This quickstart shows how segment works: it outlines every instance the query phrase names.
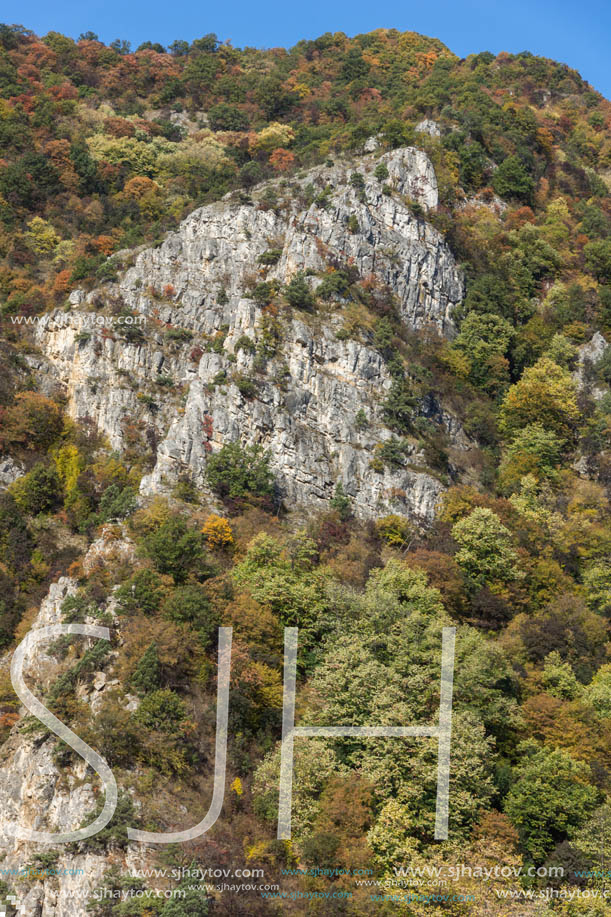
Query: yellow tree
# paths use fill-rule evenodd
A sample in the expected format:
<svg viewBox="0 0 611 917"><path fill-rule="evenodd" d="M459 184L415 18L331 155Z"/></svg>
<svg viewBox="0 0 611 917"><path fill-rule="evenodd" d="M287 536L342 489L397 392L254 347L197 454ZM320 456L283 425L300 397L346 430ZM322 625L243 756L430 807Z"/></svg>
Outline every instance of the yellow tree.
<svg viewBox="0 0 611 917"><path fill-rule="evenodd" d="M576 388L570 373L548 358L543 357L533 366L526 369L521 379L509 389L501 407L499 425L501 431L507 438L511 438L528 424L539 423L546 429L554 432L561 437L569 440L573 438L575 427L580 415L576 398Z"/></svg>

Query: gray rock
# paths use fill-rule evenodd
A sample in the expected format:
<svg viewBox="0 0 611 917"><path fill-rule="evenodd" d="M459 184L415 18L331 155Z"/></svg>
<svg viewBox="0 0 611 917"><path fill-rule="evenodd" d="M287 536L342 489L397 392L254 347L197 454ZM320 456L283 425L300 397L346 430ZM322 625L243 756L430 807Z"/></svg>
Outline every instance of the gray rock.
<svg viewBox="0 0 611 917"><path fill-rule="evenodd" d="M276 207L235 202L231 196L196 210L160 246L141 251L119 282L88 294L73 293L74 312L48 314L37 326L37 337L48 363L39 369L44 385L65 387L71 417L93 419L116 450L123 447L126 425L140 424L151 442L158 442L155 469L141 482L143 495L169 490L181 474L205 487L206 456L228 442L261 443L267 450L285 503L320 508L328 502L338 481L342 481L361 517L403 511L424 522L430 520L443 485L433 476L411 468L377 471L370 467L376 444L390 438L379 407L392 382L379 353L368 344L335 338L343 323L337 314L310 316L297 312L281 320L282 342L265 361L236 346L245 335L261 349L265 336L265 313L247 294L249 287L265 278L284 285L299 271L322 275L332 264L352 263L363 278L373 275L394 293L402 320L410 330L428 327L450 338L454 333L452 310L463 298L464 280L443 237L423 217L415 216L407 199L426 211L437 207L437 182L431 162L422 150L406 148L360 159L357 166L364 179L363 191L351 186L352 163L318 167L299 178L291 194L277 181L252 192L256 204L271 190L282 199ZM104 330L91 322L86 310L108 298L121 302L145 321L143 340L127 339L119 326ZM393 194L386 195L372 173L378 161L386 163ZM310 187L328 190L326 205L303 206ZM256 382L256 396L244 398L234 380L235 373ZM171 343L165 332L169 324L186 330L193 339ZM257 259L270 248L279 251L276 263L264 269ZM357 431L353 419L362 408L369 419L365 430ZM211 338L224 335L223 352L207 352ZM425 465L415 445L407 460L415 469ZM159 377L172 385L154 386ZM221 289L227 302L218 302Z"/></svg>
<svg viewBox="0 0 611 917"><path fill-rule="evenodd" d="M580 388L586 384L586 378L587 368L592 366L599 362L604 355L609 346L609 344L601 333L597 331L590 340L582 345L578 349L578 365L572 377ZM600 400L608 389L595 385L591 389L592 397L596 400Z"/></svg>
<svg viewBox="0 0 611 917"><path fill-rule="evenodd" d="M4 490L17 479L24 474L25 469L10 456L3 457L0 457L0 490Z"/></svg>
<svg viewBox="0 0 611 917"><path fill-rule="evenodd" d="M429 119L423 119L416 125L415 130L416 132L428 134L433 137L439 137L441 133L438 123L436 121Z"/></svg>
<svg viewBox="0 0 611 917"><path fill-rule="evenodd" d="M277 341L267 315L248 295L249 286L268 278L284 286L298 271L310 272L312 287L332 263L353 263L363 278L373 274L393 292L401 318L409 330L428 328L449 338L454 332L452 311L463 295L463 278L442 236L420 214L437 205L437 183L431 163L421 150L407 148L384 154L393 193L387 196L373 175L376 155L360 157L357 167L364 179L363 191L351 186L352 163L316 168L296 180L290 198L279 182L253 190L254 205L228 198L195 211L158 247L123 254L124 264L132 264L118 282L90 292L74 291L69 299L73 310L45 315L35 328L42 356L31 357L43 390L64 389L72 418L92 420L119 451L137 427L154 447L156 465L140 486L144 496L165 492L184 474L205 490L207 457L226 443L260 444L268 451L282 497L289 508L324 509L340 480L359 517L370 517L392 512L408 514L419 523L431 522L444 484L427 471L416 440L408 442L404 468L378 468L375 448L393 436L383 422L382 403L392 383L387 367L365 331L359 340L344 339L340 305L311 315L297 310L279 316ZM38 846L12 839L11 828L17 823L59 832L80 825L95 805L94 783L82 760L67 774L54 761L55 739L21 733L15 727L3 750L0 766L0 842L5 868L30 862ZM25 903L27 917L86 917L86 904L69 894L98 886L111 861L106 855L62 853L57 866L84 871L28 887ZM82 564L86 573L113 560L127 565L134 559L134 543L110 526L90 548ZM421 407L421 415L447 432L455 449L469 449L469 441L448 405L426 398ZM77 581L64 576L50 587L33 627L60 622L62 601L77 590ZM107 668L79 691L79 698L96 712L117 682ZM28 679L48 684L57 675L56 660L41 646L27 673ZM120 324L100 326L99 317L120 313L126 307L143 319L142 334L128 334ZM125 866L141 868L146 849L134 844L125 852ZM312 193L330 189L325 207L303 203ZM271 248L279 251L277 262L264 269L257 258ZM270 188L282 199L274 209L264 202ZM126 709L136 711L139 698L129 695ZM116 602L111 596L105 610L114 618ZM365 412L366 425L354 423L357 413ZM243 379L255 382L254 393L244 388ZM16 470L0 465L9 478ZM245 335L256 347L243 345ZM170 337L168 328L183 329Z"/></svg>
<svg viewBox="0 0 611 917"><path fill-rule="evenodd" d="M56 737L22 731L16 726L3 746L0 761L0 852L2 856L3 877L18 893L25 917L88 917L87 901L80 896L101 886L105 872L116 859L103 853L75 853L67 846L56 847L60 857L53 867L57 875L42 881L12 877L9 870L17 871L34 862L42 848L40 844L13 838L12 833L17 826L60 833L81 826L86 817L95 810L99 795L99 782L83 759L77 757L75 764L68 769L58 766L55 759ZM66 596L76 593L78 583L70 577L61 577L49 590L32 625L36 629L62 622L61 606ZM46 647L42 644L29 659L25 672L27 684L50 684L58 675L57 660L45 651ZM127 538L119 539L110 535L108 539L98 538L84 559L88 570L105 558L130 557L134 546ZM92 685L78 692L79 699L89 704L94 712L98 710L105 691L117 686L118 680L98 671L94 676ZM146 856L146 846L135 844L125 853L130 865L142 868L142 858ZM128 710L137 710L138 699L128 695ZM4 669L10 664L10 654L0 661ZM86 623L100 624L99 619L88 619Z"/></svg>
<svg viewBox="0 0 611 917"><path fill-rule="evenodd" d="M579 356L579 363L583 364L588 361L595 365L604 355L609 345L603 335L597 331L590 340L578 348Z"/></svg>

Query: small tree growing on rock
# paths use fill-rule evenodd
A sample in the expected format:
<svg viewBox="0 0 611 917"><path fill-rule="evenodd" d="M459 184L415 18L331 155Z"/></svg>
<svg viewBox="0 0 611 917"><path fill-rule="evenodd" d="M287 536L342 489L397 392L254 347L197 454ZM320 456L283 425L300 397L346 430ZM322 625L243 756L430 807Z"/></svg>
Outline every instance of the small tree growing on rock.
<svg viewBox="0 0 611 917"><path fill-rule="evenodd" d="M206 475L211 488L223 499L240 500L249 496L262 497L272 497L274 493L274 482L269 466L269 458L260 446L241 447L239 443L229 443L207 459Z"/></svg>

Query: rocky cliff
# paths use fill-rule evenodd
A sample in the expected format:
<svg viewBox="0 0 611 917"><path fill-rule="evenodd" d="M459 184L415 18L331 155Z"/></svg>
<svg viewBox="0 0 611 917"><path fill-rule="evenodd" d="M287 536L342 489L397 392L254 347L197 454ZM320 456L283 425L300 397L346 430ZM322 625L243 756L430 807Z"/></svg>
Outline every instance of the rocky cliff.
<svg viewBox="0 0 611 917"><path fill-rule="evenodd" d="M409 330L431 327L446 337L453 334L452 310L464 294L462 276L442 235L426 221L426 213L438 203L435 173L425 152L408 147L382 156L363 156L355 164L318 166L291 183L280 180L256 187L248 199L230 197L195 211L156 248L122 255L121 278L92 292L74 291L70 310L47 315L37 328L37 341L45 357L34 363L49 387L60 385L66 392L72 417L93 419L117 450L125 446L126 426L136 423L156 455L153 471L141 481L144 495L165 491L183 476L205 489L206 455L230 441L262 445L268 450L281 495L288 506L323 507L340 480L360 516L403 511L424 521L431 518L442 486L435 476L421 471L424 464L416 443L408 449L405 469L375 471L370 464L375 447L392 436L382 420L381 402L392 381L382 358L366 336L356 340L345 332L342 304L312 314L286 308L270 327L269 311L252 297L252 288L262 281L283 285L302 271L314 291L330 268L349 264L361 278L374 278L393 293L401 319ZM438 411L437 422L460 441L456 422L447 412ZM381 162L389 173L383 181L373 173ZM368 422L355 425L355 417L362 410Z"/></svg>
<svg viewBox="0 0 611 917"><path fill-rule="evenodd" d="M24 715L2 747L0 762L0 850L2 854L0 876L10 887L17 899L17 912L25 917L84 917L88 913L86 895L101 885L105 873L112 864L105 852L84 849L77 851L70 844L54 847L51 860L45 860L46 846L14 837L16 828L57 833L77 829L90 820L100 794L99 781L83 759L76 757L68 768L58 762L55 754L62 743L22 707L20 713ZM24 672L26 684L41 698L58 674L58 658L51 645L44 644L27 658ZM62 602L77 591L77 581L64 575L51 586L32 624L32 630L63 623ZM84 559L84 570L120 554L126 559L130 558L131 542L105 538L104 533L90 548ZM118 683L101 671L96 673L90 685L80 685L77 692L79 701L89 705L95 711L107 691ZM144 848L135 844L126 852L124 865L137 866ZM0 662L2 674L8 676L11 654ZM115 617L111 601L107 610L115 626ZM100 623L89 617L85 623Z"/></svg>
<svg viewBox="0 0 611 917"><path fill-rule="evenodd" d="M406 148L379 157L365 155L356 163L361 180L354 180L354 164L317 167L290 184L280 180L256 188L248 199L230 197L195 211L158 247L118 256L119 277L92 292L74 291L68 309L44 316L35 330L40 354L29 359L47 391L64 391L72 418L93 421L118 451L138 434L152 455L152 471L141 481L142 494L164 493L185 476L205 491L206 457L229 441L263 445L269 452L282 499L288 507L324 508L340 480L361 517L402 511L424 522L431 519L443 484L425 469L417 441L407 445L405 468L376 470L370 465L376 447L393 436L383 421L381 404L392 383L389 371L370 334L346 334L343 298L315 312L284 308L270 329L270 311L251 294L258 282L269 281L280 289L298 273L306 275L313 292L332 268L350 265L361 278L373 277L392 292L401 319L410 331L430 327L445 337L453 334L452 309L462 298L464 281L443 238L427 221L425 214L437 205L437 179L425 153ZM56 832L77 828L94 808L100 790L83 760L67 772L54 759L57 740L28 717L14 728L0 760L0 842L5 870L37 863L38 845L11 837L15 825ZM70 871L54 879L24 884L21 899L23 913L40 917L79 917L87 912L77 893L98 887L110 863L103 853L76 854L64 847L53 867ZM78 584L64 576L51 589L32 625L36 628L61 622L61 602ZM57 675L57 659L43 648L26 673L27 681L43 686ZM469 445L455 417L440 405L421 405L459 447ZM101 671L78 697L94 709L111 683ZM106 544L103 537L90 548L83 567L111 550L129 550L129 541ZM8 465L1 470L8 483L21 470ZM383 183L373 172L380 162L389 170ZM127 852L128 863L143 851Z"/></svg>

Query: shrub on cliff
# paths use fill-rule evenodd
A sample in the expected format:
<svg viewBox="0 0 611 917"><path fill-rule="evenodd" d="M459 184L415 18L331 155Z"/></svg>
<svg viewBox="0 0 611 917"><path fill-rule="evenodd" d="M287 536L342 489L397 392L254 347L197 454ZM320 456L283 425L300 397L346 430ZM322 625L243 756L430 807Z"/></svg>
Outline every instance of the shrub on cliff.
<svg viewBox="0 0 611 917"><path fill-rule="evenodd" d="M516 154L508 157L503 161L494 174L492 182L494 190L502 197L530 201L534 188L534 182L520 158Z"/></svg>
<svg viewBox="0 0 611 917"><path fill-rule="evenodd" d="M56 441L62 431L63 421L60 407L52 400L36 392L26 391L16 395L14 403L9 407L3 408L0 417L0 447L5 450L14 447L32 450L46 450Z"/></svg>
<svg viewBox="0 0 611 917"><path fill-rule="evenodd" d="M11 486L11 491L19 508L25 512L34 515L52 510L61 503L61 485L59 477L54 467L48 467L39 462L28 474L18 479Z"/></svg>
<svg viewBox="0 0 611 917"><path fill-rule="evenodd" d="M269 468L269 459L260 446L241 447L238 443L228 443L217 453L208 458L206 473L211 488L223 499L239 500L249 496L262 497L272 497L274 493L274 483L272 474Z"/></svg>
<svg viewBox="0 0 611 917"><path fill-rule="evenodd" d="M285 289L285 296L290 305L296 308L308 310L312 309L315 303L315 299L303 273L297 273L291 280Z"/></svg>
<svg viewBox="0 0 611 917"><path fill-rule="evenodd" d="M151 560L159 573L172 575L177 583L185 580L190 570L194 570L202 561L202 539L199 533L189 528L185 520L177 516L169 519L163 523L153 532L146 536L143 542L143 548L145 553Z"/></svg>

